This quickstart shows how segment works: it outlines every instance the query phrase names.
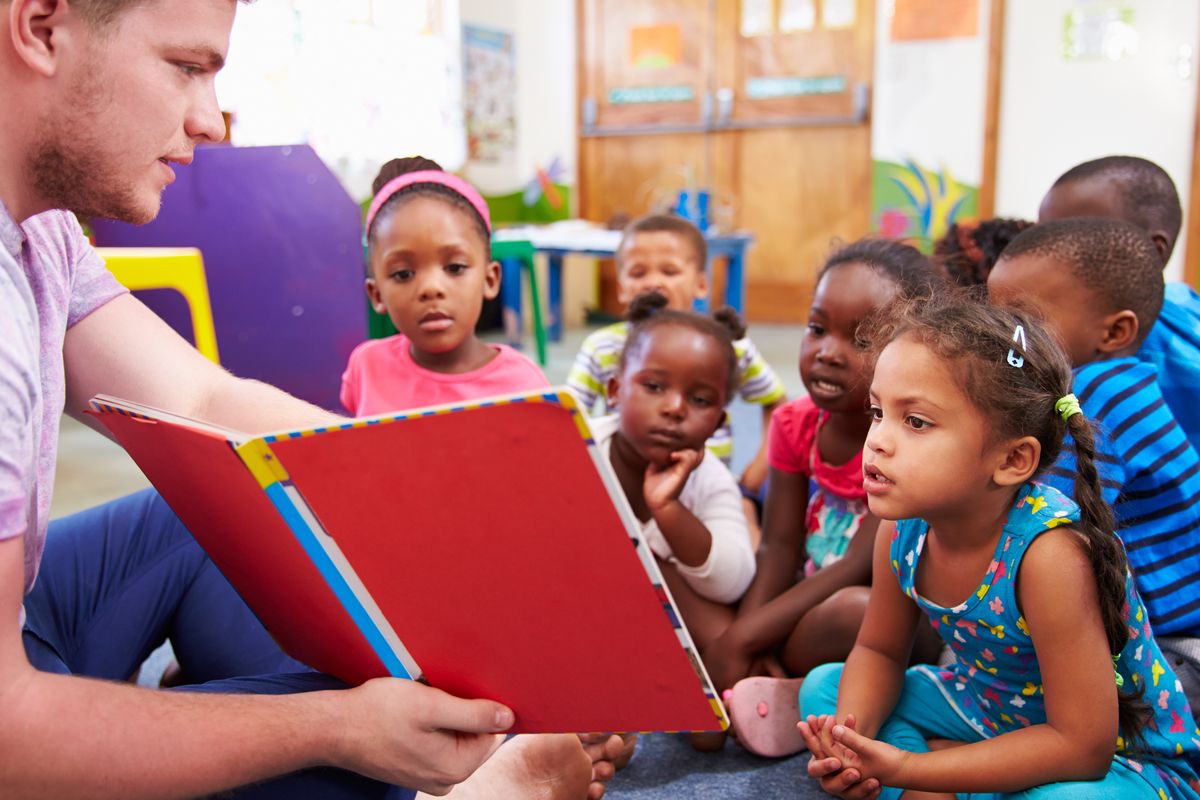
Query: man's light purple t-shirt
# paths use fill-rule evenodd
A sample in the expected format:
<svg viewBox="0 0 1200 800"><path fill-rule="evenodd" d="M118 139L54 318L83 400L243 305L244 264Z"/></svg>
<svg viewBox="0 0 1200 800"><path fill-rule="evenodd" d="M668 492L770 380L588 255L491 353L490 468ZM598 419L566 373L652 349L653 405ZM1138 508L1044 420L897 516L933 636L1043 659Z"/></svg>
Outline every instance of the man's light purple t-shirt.
<svg viewBox="0 0 1200 800"><path fill-rule="evenodd" d="M25 593L32 587L43 549L52 492L60 421L65 401L63 346L67 329L110 300L124 292L87 241L73 215L63 211L50 211L30 218L18 226L0 202L0 462L0 540L23 536L25 544Z"/></svg>

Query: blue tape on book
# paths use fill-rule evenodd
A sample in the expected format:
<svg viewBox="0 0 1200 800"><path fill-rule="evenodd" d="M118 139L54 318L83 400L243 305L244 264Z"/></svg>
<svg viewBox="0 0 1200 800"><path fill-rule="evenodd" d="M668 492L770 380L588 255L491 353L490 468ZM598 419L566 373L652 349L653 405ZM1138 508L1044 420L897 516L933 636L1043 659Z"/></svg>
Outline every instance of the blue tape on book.
<svg viewBox="0 0 1200 800"><path fill-rule="evenodd" d="M365 638L393 677L412 679L410 674L387 643L382 633L345 580L287 495L281 483L274 483L264 490L324 579Z"/></svg>

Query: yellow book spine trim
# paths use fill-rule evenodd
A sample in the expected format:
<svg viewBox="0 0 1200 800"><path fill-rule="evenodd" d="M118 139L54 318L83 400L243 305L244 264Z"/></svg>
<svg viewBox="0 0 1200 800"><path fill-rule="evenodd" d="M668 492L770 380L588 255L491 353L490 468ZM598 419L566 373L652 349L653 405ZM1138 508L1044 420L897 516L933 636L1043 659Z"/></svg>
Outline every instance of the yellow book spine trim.
<svg viewBox="0 0 1200 800"><path fill-rule="evenodd" d="M254 439L237 447L236 451L251 472L261 488L265 489L272 484L289 480L289 476L267 443L260 439Z"/></svg>

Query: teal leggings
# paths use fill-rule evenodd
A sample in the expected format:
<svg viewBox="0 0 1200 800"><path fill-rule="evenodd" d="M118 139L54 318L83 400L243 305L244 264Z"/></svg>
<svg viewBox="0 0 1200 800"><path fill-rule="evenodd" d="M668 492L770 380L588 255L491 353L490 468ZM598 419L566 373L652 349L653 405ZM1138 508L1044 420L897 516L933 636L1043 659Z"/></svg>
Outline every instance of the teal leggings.
<svg viewBox="0 0 1200 800"><path fill-rule="evenodd" d="M900 698L892 714L883 725L876 738L909 752L928 752L926 738L939 738L965 742L979 741L984 738L965 722L947 702L939 689L921 667L907 669ZM1146 771L1153 776L1143 776L1115 758L1108 774L1099 781L1064 782L1049 784L1014 793L958 793L958 797L973 800L1112 800L1159 800L1158 792L1152 783L1155 769L1147 764ZM838 688L843 667L841 663L823 665L809 673L802 685L799 700L802 717L835 713ZM903 790L886 786L881 793L881 800L895 800L901 796Z"/></svg>

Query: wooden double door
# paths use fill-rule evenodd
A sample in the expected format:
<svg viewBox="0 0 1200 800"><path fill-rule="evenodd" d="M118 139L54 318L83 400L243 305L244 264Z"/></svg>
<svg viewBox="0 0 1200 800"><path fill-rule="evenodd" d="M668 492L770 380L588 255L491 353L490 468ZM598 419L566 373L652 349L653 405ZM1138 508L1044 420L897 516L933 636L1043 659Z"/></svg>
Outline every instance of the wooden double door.
<svg viewBox="0 0 1200 800"><path fill-rule="evenodd" d="M758 238L747 259L747 315L751 320L798 321L805 318L815 277L834 239L852 240L869 232L871 199L870 102L876 0L577 0L579 71L579 191L582 216L599 221L671 207L677 191L694 186L710 191L710 218L720 227L748 230Z"/></svg>

